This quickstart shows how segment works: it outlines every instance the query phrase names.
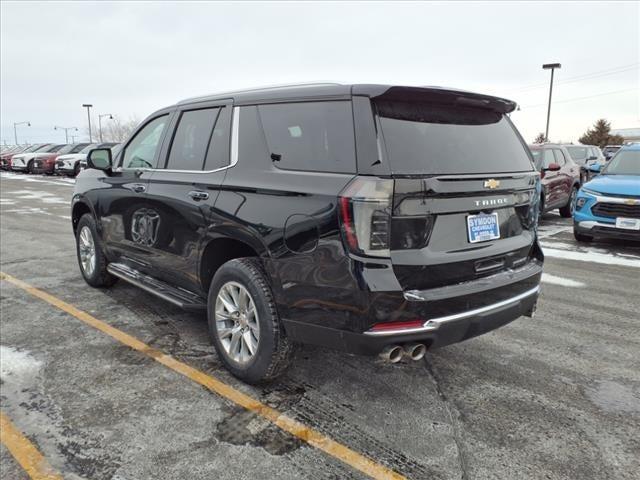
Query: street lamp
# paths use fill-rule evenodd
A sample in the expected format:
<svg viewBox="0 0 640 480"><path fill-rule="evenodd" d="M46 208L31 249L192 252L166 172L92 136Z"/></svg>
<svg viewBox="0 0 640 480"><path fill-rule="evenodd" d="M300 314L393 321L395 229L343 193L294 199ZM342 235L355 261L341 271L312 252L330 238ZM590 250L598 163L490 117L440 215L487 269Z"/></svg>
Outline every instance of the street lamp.
<svg viewBox="0 0 640 480"><path fill-rule="evenodd" d="M106 117L108 117L111 121L113 118L112 114L99 114L99 129L100 143L103 143L102 129L101 124L101 118Z"/></svg>
<svg viewBox="0 0 640 480"><path fill-rule="evenodd" d="M65 139L66 137L65 143L68 144L68 132L69 130L73 130L78 131L78 128L76 127L66 127L54 126L54 130L59 130L57 129L64 130L65 132Z"/></svg>
<svg viewBox="0 0 640 480"><path fill-rule="evenodd" d="M13 124L14 128L14 136L15 144L18 145L17 132L17 131L16 127L19 125L23 125L25 124L30 127L31 125L29 121L26 121L22 122L17 122Z"/></svg>
<svg viewBox="0 0 640 480"><path fill-rule="evenodd" d="M94 106L91 104L83 104L82 106L85 108L87 108L88 124L89 132L89 143L92 143L91 121L90 114L90 108Z"/></svg>
<svg viewBox="0 0 640 480"><path fill-rule="evenodd" d="M548 106L547 119L545 133L545 141L549 141L548 135L549 129L550 113L552 94L554 75L554 71L556 68L558 69L562 68L560 63L553 63L551 64L543 64L542 68L545 70L551 70L550 88L549 95Z"/></svg>

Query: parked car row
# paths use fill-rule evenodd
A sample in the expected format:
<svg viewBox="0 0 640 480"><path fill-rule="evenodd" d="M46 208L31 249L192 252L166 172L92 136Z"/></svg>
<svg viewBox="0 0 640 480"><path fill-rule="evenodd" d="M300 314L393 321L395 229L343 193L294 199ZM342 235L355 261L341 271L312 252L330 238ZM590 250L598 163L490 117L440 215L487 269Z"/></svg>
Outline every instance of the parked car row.
<svg viewBox="0 0 640 480"><path fill-rule="evenodd" d="M105 143L45 144L38 144L26 146L16 146L4 149L0 155L0 169L30 173L59 174L63 175L76 176L79 172L88 152L96 148L113 148L118 144L110 142Z"/></svg>
<svg viewBox="0 0 640 480"><path fill-rule="evenodd" d="M607 166L609 161L616 152L627 147L613 146L604 147L609 156L596 146L584 145L544 143L529 146L533 157L536 169L540 172L542 187L541 197L539 202L540 212L545 213L555 209L559 209L560 215L566 218L572 217L579 189ZM635 186L640 190L640 185Z"/></svg>

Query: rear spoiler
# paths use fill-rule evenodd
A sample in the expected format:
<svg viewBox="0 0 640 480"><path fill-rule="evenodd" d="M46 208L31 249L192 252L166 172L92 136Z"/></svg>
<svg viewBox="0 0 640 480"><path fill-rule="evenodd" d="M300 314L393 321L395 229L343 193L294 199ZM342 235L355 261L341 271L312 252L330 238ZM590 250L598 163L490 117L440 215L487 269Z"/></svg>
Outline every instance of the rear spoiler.
<svg viewBox="0 0 640 480"><path fill-rule="evenodd" d="M362 95L369 96L374 100L436 103L441 105L464 106L482 108L505 114L514 111L518 105L514 102L503 98L464 91L447 89L439 87L418 87L367 85L353 85L352 90L352 95Z"/></svg>

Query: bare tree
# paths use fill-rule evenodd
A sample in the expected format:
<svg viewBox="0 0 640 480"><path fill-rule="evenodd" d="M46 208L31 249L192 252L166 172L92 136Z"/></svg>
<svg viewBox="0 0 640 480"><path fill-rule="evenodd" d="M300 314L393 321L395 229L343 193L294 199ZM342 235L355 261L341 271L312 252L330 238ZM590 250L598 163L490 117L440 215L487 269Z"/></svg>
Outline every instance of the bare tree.
<svg viewBox="0 0 640 480"><path fill-rule="evenodd" d="M124 142L135 129L139 125L140 121L138 117L134 115L127 120L123 120L119 115L113 115L113 119L103 119L102 124L102 141L120 143ZM100 132L94 127L92 130L92 138L93 142L98 142L100 138ZM88 138L88 129L85 129L85 132ZM98 122L95 122L96 127L98 126ZM95 124L92 121L92 126Z"/></svg>
<svg viewBox="0 0 640 480"><path fill-rule="evenodd" d="M534 140L534 144L541 144L545 142L545 136L542 132L538 134Z"/></svg>
<svg viewBox="0 0 640 480"><path fill-rule="evenodd" d="M136 128L140 122L139 118L135 116L131 116L128 120L124 120L117 115L114 115L112 120L108 120L107 122L103 122L103 130L102 134L104 142L116 142L120 143L126 140Z"/></svg>

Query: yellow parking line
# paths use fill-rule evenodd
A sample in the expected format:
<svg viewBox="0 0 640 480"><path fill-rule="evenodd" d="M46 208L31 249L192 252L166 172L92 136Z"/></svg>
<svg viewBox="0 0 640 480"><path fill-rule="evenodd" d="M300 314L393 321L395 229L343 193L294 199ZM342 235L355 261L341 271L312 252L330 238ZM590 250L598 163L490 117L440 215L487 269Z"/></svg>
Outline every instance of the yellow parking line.
<svg viewBox="0 0 640 480"><path fill-rule="evenodd" d="M32 480L60 480L64 477L54 471L43 456L33 444L16 428L5 414L0 411L0 441L9 451L30 477Z"/></svg>
<svg viewBox="0 0 640 480"><path fill-rule="evenodd" d="M115 328L72 305L7 274L0 271L0 278L24 290L110 336L116 340L152 358L156 361L177 372L223 397L268 420L283 430L352 467L376 479L405 479L402 475L370 459L342 444L262 403L258 400L213 377L174 358Z"/></svg>

